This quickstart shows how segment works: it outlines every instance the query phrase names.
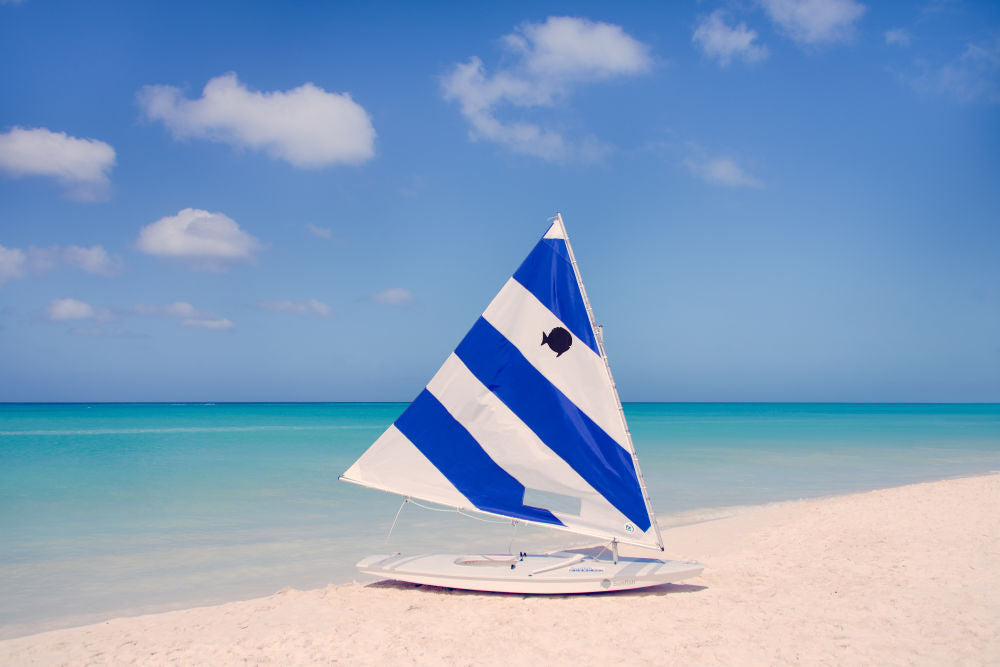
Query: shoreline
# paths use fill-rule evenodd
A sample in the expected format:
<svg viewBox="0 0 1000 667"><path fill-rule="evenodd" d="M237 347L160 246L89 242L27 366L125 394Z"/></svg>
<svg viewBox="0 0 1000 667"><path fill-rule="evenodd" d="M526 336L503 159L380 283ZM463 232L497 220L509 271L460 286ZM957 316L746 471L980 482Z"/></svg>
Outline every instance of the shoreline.
<svg viewBox="0 0 1000 667"><path fill-rule="evenodd" d="M286 586L273 592L247 596L213 596L197 599L136 605L109 610L77 613L20 623L0 625L0 642L52 631L67 630L122 619L217 606L226 604L266 598L283 590L322 590L332 586L365 585L375 582L376 578L358 573L351 562L349 577L335 577L323 587L305 588ZM666 547L663 553L625 545L620 546L622 555L657 557L679 559L679 555L672 552L669 539L671 531L756 514L762 511L793 507L801 503L826 500L935 482L996 475L1000 476L1000 469L981 473L953 475L893 486L772 501L756 504L716 506L683 510L657 517ZM536 534L524 546L533 550L546 551L557 546L561 548L593 544L594 539L560 532L556 537L550 533L538 534L544 529L536 529ZM373 546L371 552L377 552L381 546ZM394 545L388 548L395 550L400 545ZM469 552L479 552L475 546Z"/></svg>
<svg viewBox="0 0 1000 667"><path fill-rule="evenodd" d="M533 640L516 648L518 658L559 662L627 657L650 663L666 659L757 662L822 661L838 662L985 661L1000 654L1000 531L1000 472L848 494L739 507L724 516L664 527L668 558L702 561L708 567L701 577L647 591L587 596L526 597L464 592L401 584L339 584L308 591L287 589L263 598L111 619L88 625L46 631L0 640L0 661L8 664L131 660L228 663L282 658L286 662L325 662L342 659L364 663L432 660L480 662L511 656L498 629L517 630ZM479 625L475 637L455 634L468 619L468 604L479 604L479 616L498 625ZM608 643L596 646L597 654L577 652L603 634ZM652 615L644 620L633 616L641 609ZM546 648L549 636L561 649ZM372 638L358 634L363 625Z"/></svg>

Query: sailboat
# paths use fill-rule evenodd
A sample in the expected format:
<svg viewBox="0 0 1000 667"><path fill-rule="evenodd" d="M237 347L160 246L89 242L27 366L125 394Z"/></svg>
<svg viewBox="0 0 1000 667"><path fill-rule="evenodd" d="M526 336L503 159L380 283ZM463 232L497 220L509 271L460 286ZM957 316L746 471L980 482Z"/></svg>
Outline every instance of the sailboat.
<svg viewBox="0 0 1000 667"><path fill-rule="evenodd" d="M604 348L602 328L596 325L561 214L556 215L544 235L419 395L339 479L403 496L403 503L420 500L459 511L501 517L515 523L534 524L599 539L594 546L528 554L385 554L366 557L356 565L362 573L405 582L470 590L533 594L587 593L655 586L699 575L704 566L698 563L619 555L619 544L663 551L663 544Z"/></svg>

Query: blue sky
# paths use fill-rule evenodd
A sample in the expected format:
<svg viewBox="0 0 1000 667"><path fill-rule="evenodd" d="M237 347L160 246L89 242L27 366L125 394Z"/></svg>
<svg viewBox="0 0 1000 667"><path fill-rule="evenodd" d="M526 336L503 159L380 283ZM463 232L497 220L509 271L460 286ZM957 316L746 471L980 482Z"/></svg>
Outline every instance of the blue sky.
<svg viewBox="0 0 1000 667"><path fill-rule="evenodd" d="M624 400L711 401L1000 401L1000 4L957 0L879 4L854 0L761 0L757 2L495 4L0 1L0 370L0 401L412 400L560 210L564 216Z"/></svg>

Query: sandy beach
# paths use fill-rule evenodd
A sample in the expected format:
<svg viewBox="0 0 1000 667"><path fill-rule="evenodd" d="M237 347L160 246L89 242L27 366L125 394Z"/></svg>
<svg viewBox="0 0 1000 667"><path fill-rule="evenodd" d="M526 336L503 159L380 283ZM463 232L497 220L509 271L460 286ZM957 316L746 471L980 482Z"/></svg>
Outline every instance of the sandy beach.
<svg viewBox="0 0 1000 667"><path fill-rule="evenodd" d="M480 594L392 583L339 585L311 591L283 590L267 598L109 621L82 627L43 633L0 642L0 663L10 665L45 664L302 664L325 663L380 664L586 664L628 662L635 664L697 663L720 664L1000 664L1000 474L927 483L832 498L784 503L755 508L724 519L670 529L665 534L669 557L702 561L708 568L699 578L646 591L585 596L536 597Z"/></svg>

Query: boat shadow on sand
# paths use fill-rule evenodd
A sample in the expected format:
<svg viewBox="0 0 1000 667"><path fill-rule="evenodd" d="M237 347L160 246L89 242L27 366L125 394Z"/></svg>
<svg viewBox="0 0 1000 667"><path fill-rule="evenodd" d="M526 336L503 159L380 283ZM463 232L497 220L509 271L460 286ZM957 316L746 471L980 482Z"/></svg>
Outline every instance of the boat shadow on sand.
<svg viewBox="0 0 1000 667"><path fill-rule="evenodd" d="M395 580L381 580L365 584L365 588L406 590L417 592L421 594L492 597L535 597L551 599L572 598L583 596L608 597L639 597L660 596L687 593L696 593L707 589L707 586L687 584L676 584L666 583L639 589L569 594L533 594L479 591L442 587L423 584L417 584Z"/></svg>

